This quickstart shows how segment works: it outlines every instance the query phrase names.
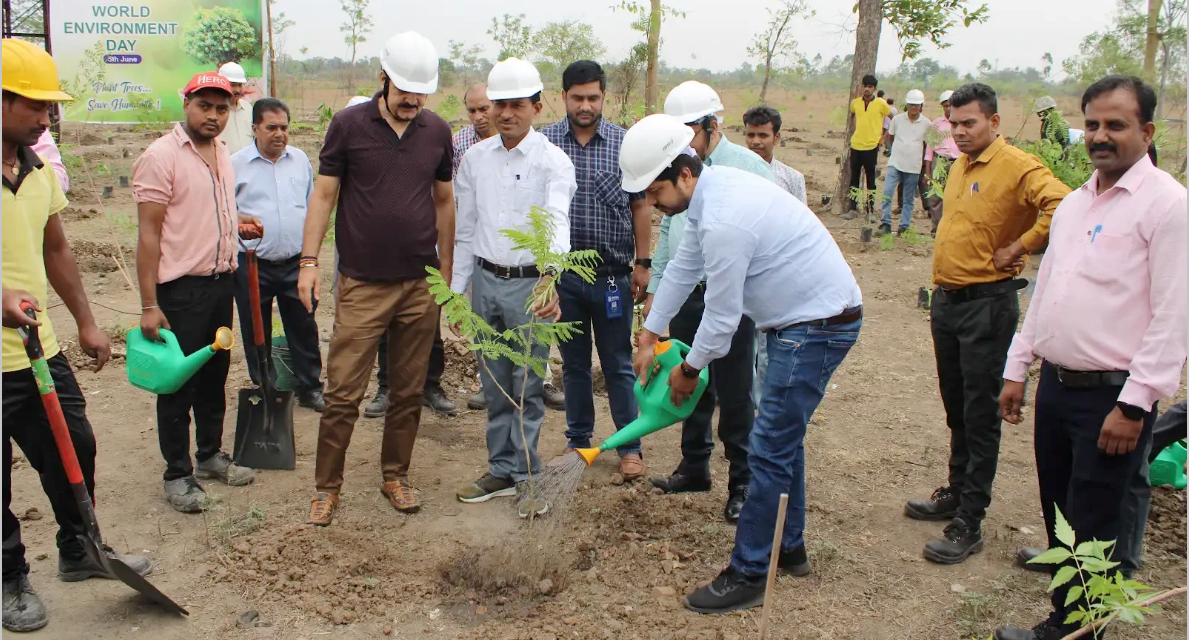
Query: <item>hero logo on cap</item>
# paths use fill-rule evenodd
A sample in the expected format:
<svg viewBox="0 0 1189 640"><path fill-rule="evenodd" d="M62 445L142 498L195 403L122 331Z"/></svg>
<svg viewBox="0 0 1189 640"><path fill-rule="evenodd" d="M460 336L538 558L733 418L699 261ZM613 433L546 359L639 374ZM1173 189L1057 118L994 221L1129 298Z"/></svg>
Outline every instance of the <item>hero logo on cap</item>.
<svg viewBox="0 0 1189 640"><path fill-rule="evenodd" d="M183 90L183 95L187 96L197 91L205 89L216 89L225 92L230 95L232 94L231 86L229 80L223 76L214 73L206 72L201 72L192 77Z"/></svg>

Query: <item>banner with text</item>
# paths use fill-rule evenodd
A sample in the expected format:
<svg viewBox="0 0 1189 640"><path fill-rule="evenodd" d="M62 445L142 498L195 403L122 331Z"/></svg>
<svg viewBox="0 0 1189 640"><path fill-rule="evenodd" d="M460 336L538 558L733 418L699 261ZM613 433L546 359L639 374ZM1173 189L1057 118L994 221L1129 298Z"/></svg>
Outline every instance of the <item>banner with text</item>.
<svg viewBox="0 0 1189 640"><path fill-rule="evenodd" d="M250 84L248 98L257 97L264 84L264 52L267 48L264 0L144 0L126 4L88 0L54 0L51 29L54 55L64 89L76 99L63 107L65 120L80 122L133 123L183 120L181 89L196 72L215 71L223 63L233 61L243 65Z"/></svg>

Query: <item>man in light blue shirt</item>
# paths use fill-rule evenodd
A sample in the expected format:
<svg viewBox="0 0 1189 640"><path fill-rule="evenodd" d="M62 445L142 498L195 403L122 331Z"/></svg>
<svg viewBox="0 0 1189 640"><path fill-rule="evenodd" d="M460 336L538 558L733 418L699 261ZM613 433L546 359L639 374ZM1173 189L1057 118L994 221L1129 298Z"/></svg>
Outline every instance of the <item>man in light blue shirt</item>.
<svg viewBox="0 0 1189 640"><path fill-rule="evenodd" d="M644 191L649 201L667 215L687 212L687 229L666 274L640 336L635 368L643 381L656 374L653 347L697 285L705 281L705 312L687 357L668 375L674 404L688 402L702 369L728 354L744 313L767 333L768 368L759 412L750 436L751 484L739 521L730 565L713 583L689 595L684 604L693 611L718 614L762 604L780 493L790 494L780 554L780 568L798 576L811 571L804 546L805 504L804 438L807 424L822 397L832 375L857 339L862 322L861 292L842 254L823 224L804 204L772 182L733 168L707 167L694 155L683 152L690 138L688 129L664 114L643 119L626 134L620 157L626 192Z"/></svg>
<svg viewBox="0 0 1189 640"><path fill-rule="evenodd" d="M265 97L254 104L252 114L254 142L231 156L236 176L235 198L239 212L261 219L264 231L262 239L243 242L247 248L257 250L261 312L265 333L265 348L271 358L272 300L277 302L292 363L298 401L301 406L321 412L323 408L319 335L313 312L305 309L297 294L299 263L308 204L313 185L313 168L306 154L298 148L288 145L289 109L282 101ZM245 353L252 382L260 383L252 326L252 316L247 283L247 256L241 252L237 278L236 296ZM275 376L276 365L269 368Z"/></svg>
<svg viewBox="0 0 1189 640"><path fill-rule="evenodd" d="M718 434L729 462L728 497L723 518L729 522L737 521L747 495L750 474L748 462L748 440L755 417L755 400L751 395L755 367L754 324L750 317L741 317L728 353L711 366L709 387L682 428L682 462L668 478L652 478L651 483L669 493L710 490L710 459L714 448L711 425L716 403L719 409ZM665 100L665 113L686 124L693 136L688 144L707 166L732 167L749 172L769 181L774 180L770 166L760 157L745 147L731 143L722 132L716 114L724 108L717 94L710 86L689 80L673 89ZM677 213L662 220L645 310L645 316L683 237L686 227L686 214ZM669 327L673 338L690 344L703 318L705 283L695 286Z"/></svg>

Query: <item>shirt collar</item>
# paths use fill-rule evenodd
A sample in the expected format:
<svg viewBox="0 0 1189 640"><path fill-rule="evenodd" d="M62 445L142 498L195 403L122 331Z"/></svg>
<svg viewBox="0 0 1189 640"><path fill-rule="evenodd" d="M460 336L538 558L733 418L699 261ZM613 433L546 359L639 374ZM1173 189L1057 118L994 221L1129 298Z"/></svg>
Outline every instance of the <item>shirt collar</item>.
<svg viewBox="0 0 1189 640"><path fill-rule="evenodd" d="M1140 159L1131 166L1112 188L1119 188L1127 190L1130 194L1135 194L1143 181L1155 168L1152 164L1149 156L1145 153ZM1088 191L1093 195L1098 193L1099 172L1096 168L1090 179L1080 188Z"/></svg>
<svg viewBox="0 0 1189 640"><path fill-rule="evenodd" d="M599 121L596 127L595 136L610 140L611 134L611 123L604 117L600 117ZM559 121L565 135L569 135L576 140L576 138L573 133L573 128L568 116Z"/></svg>
<svg viewBox="0 0 1189 640"><path fill-rule="evenodd" d="M508 150L503 144L501 139L499 147L510 153L519 152L523 155L526 155L544 139L534 128L530 127L529 131L516 147Z"/></svg>
<svg viewBox="0 0 1189 640"><path fill-rule="evenodd" d="M725 133L720 131L721 136L713 151L710 154L707 159L707 163L712 165L716 162L721 161L725 156L730 154L729 148L735 145L729 141Z"/></svg>
<svg viewBox="0 0 1189 640"><path fill-rule="evenodd" d="M32 147L22 145L17 148L16 156L17 154L18 165L16 169L16 184L11 183L7 177L3 177L3 185L8 188L11 192L15 193L23 182L26 177L35 170L43 168L44 164Z"/></svg>
<svg viewBox="0 0 1189 640"><path fill-rule="evenodd" d="M384 97L381 91L373 95L372 103L373 107L371 111L371 119L383 121L385 120L380 111L382 107L380 100ZM425 126L422 116L425 110L424 106L409 124L415 124L421 127Z"/></svg>
<svg viewBox="0 0 1189 640"><path fill-rule="evenodd" d="M997 135L996 139L984 150L980 153L978 157L971 160L975 163L981 163L985 164L990 162L997 153L1006 146L1006 141L1001 135Z"/></svg>
<svg viewBox="0 0 1189 640"><path fill-rule="evenodd" d="M248 145L246 153L248 162L259 159L275 164L284 158L290 155L291 146L287 145L284 151L276 161L271 161L264 157L259 151L255 140L254 138L252 144Z"/></svg>

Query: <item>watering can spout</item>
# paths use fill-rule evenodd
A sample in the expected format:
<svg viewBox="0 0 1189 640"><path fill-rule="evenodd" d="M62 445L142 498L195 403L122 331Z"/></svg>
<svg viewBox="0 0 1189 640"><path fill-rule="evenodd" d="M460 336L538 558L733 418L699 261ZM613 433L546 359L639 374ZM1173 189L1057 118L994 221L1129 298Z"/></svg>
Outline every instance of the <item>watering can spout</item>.
<svg viewBox="0 0 1189 640"><path fill-rule="evenodd" d="M222 327L217 330L215 340L210 346L199 349L188 356L184 355L175 335L167 329L159 330L161 341L150 340L143 336L139 328L130 329L126 337L128 348L126 369L129 381L134 386L158 394L170 394L178 391L218 351L231 349L234 345L234 335L230 328Z"/></svg>
<svg viewBox="0 0 1189 640"><path fill-rule="evenodd" d="M234 335L229 327L221 327L217 330L215 341L208 347L200 349L185 357L178 369L178 373L184 380L188 380L220 350L230 350L234 344Z"/></svg>
<svg viewBox="0 0 1189 640"><path fill-rule="evenodd" d="M575 451L581 456L588 466L592 465L594 460L602 451L598 448L582 448Z"/></svg>

